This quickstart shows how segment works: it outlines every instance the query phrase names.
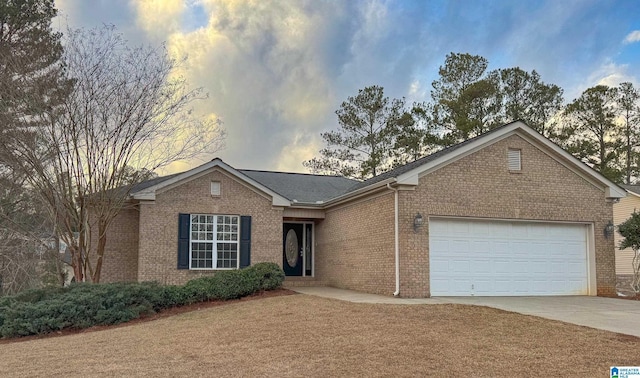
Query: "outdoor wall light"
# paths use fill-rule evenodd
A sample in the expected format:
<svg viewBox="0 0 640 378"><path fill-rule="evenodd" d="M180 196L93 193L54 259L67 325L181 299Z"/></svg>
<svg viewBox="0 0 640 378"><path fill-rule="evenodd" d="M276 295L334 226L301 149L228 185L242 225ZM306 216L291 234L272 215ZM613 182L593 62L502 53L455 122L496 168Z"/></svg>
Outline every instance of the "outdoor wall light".
<svg viewBox="0 0 640 378"><path fill-rule="evenodd" d="M615 229L613 224L611 220L607 223L607 224L604 229L604 234L605 238L608 238L612 236L614 232Z"/></svg>
<svg viewBox="0 0 640 378"><path fill-rule="evenodd" d="M414 218L413 223L414 232L418 232L419 228L423 225L424 221L424 220L421 214L419 213L417 213Z"/></svg>

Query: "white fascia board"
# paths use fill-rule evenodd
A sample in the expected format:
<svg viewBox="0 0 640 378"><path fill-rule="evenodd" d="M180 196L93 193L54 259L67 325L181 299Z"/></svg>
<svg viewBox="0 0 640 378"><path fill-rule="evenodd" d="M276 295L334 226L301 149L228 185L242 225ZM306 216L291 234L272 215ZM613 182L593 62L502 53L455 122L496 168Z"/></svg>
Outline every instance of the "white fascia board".
<svg viewBox="0 0 640 378"><path fill-rule="evenodd" d="M448 162L456 160L457 158L480 149L486 145L496 140L501 139L507 134L510 133L518 127L517 123L504 127L505 128L484 137L480 137L474 141L456 149L453 151L402 174L397 177L398 183L410 185L418 185L418 180L421 173L432 169Z"/></svg>
<svg viewBox="0 0 640 378"><path fill-rule="evenodd" d="M142 200L149 200L154 201L155 199L155 192L144 191L140 191L142 192L132 193L131 195L133 199Z"/></svg>
<svg viewBox="0 0 640 378"><path fill-rule="evenodd" d="M522 124L521 130L541 143L570 162L579 170L599 182L605 186L605 197L610 198L624 198L626 194L625 190L605 177L603 175L589 167L581 161L566 151L538 133L522 122L516 122Z"/></svg>
<svg viewBox="0 0 640 378"><path fill-rule="evenodd" d="M272 197L272 206L290 207L291 201L259 183L238 171L224 162L220 158L216 158L209 162L185 172L165 181L136 193L132 193L133 199L148 200L155 200L155 195L157 191L169 186L174 185L213 168L218 167L224 170L236 178L256 188Z"/></svg>
<svg viewBox="0 0 640 378"><path fill-rule="evenodd" d="M449 153L442 156L412 170L398 176L398 183L413 185L417 185L420 173L430 170L458 157L480 149L486 145L494 142L515 133L521 132L525 134L563 158L579 171L605 187L605 197L610 198L622 198L626 196L625 191L620 187L589 167L557 145L541 135L521 121L516 121L502 129L485 136L478 139Z"/></svg>

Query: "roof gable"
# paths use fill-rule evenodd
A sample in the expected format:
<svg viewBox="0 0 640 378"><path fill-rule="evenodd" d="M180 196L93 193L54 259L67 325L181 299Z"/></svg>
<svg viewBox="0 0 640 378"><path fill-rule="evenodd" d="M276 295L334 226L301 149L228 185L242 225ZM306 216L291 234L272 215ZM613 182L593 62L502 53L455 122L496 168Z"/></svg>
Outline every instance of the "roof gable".
<svg viewBox="0 0 640 378"><path fill-rule="evenodd" d="M273 206L291 206L291 201L267 187L228 165L218 158L216 158L207 163L182 173L172 175L154 179L141 183L135 186L131 193L132 198L140 200L154 200L158 191L171 186L178 185L197 177L213 169L218 168L223 170L239 180L271 196Z"/></svg>
<svg viewBox="0 0 640 378"><path fill-rule="evenodd" d="M626 191L603 176L531 128L521 121L515 121L463 142L434 153L362 182L342 177L294 173L247 170L237 170L217 158L205 164L185 172L149 180L134 186L131 192L134 199L145 200L154 200L156 191L185 182L217 167L256 189L271 196L274 206L310 205L315 206L328 206L360 196L387 185L417 186L419 177L442 167L512 135L518 135L585 179L603 188L607 198L621 198L626 196Z"/></svg>
<svg viewBox="0 0 640 378"><path fill-rule="evenodd" d="M516 121L497 128L473 138L419 159L355 185L346 193L328 202L338 202L348 198L354 193L367 191L367 188L375 189L383 184L392 182L402 185L418 185L419 176L444 166L509 136L516 134L522 136L530 143L547 152L547 154L589 181L597 183L605 189L605 198L621 198L626 196L625 190L609 180L531 128L521 121Z"/></svg>

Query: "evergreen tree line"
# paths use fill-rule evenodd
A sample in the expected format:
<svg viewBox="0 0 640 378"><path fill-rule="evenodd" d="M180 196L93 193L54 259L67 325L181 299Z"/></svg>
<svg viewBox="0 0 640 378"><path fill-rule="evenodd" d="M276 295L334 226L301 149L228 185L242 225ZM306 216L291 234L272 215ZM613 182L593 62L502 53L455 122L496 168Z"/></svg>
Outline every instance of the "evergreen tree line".
<svg viewBox="0 0 640 378"><path fill-rule="evenodd" d="M439 78L432 83L430 102L408 104L405 98L391 99L385 96L383 88L375 85L359 90L357 95L346 98L337 111L339 129L320 134L326 144L317 157L302 163L312 172L339 175L364 180L431 153L477 136L512 121L521 120L534 129L616 183L635 183L640 175L640 91L627 81L616 87L599 85L586 89L580 96L569 103L565 103L562 87L545 82L535 70L529 72L517 67L489 71L487 58L465 53L449 53L439 71Z"/></svg>

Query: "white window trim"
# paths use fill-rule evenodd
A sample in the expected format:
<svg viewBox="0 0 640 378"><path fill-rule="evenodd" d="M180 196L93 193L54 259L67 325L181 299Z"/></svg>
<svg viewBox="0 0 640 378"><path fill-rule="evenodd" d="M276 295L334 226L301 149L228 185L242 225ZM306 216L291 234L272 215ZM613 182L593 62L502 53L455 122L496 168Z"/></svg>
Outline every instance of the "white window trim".
<svg viewBox="0 0 640 378"><path fill-rule="evenodd" d="M189 270L200 271L234 270L240 269L240 238L241 234L240 225L240 215L219 214L191 213L189 219L190 219L189 226ZM213 226L214 230L213 232L216 239L212 240L192 240L192 231L191 229L193 216L202 216L200 215L209 216L213 216L214 221ZM194 242L197 243L212 243L212 268L196 268L192 267L192 247ZM217 216L228 216L237 218L238 231L237 232L238 237L236 241L230 240L217 241ZM236 268L217 268L217 243L234 243L237 245Z"/></svg>

